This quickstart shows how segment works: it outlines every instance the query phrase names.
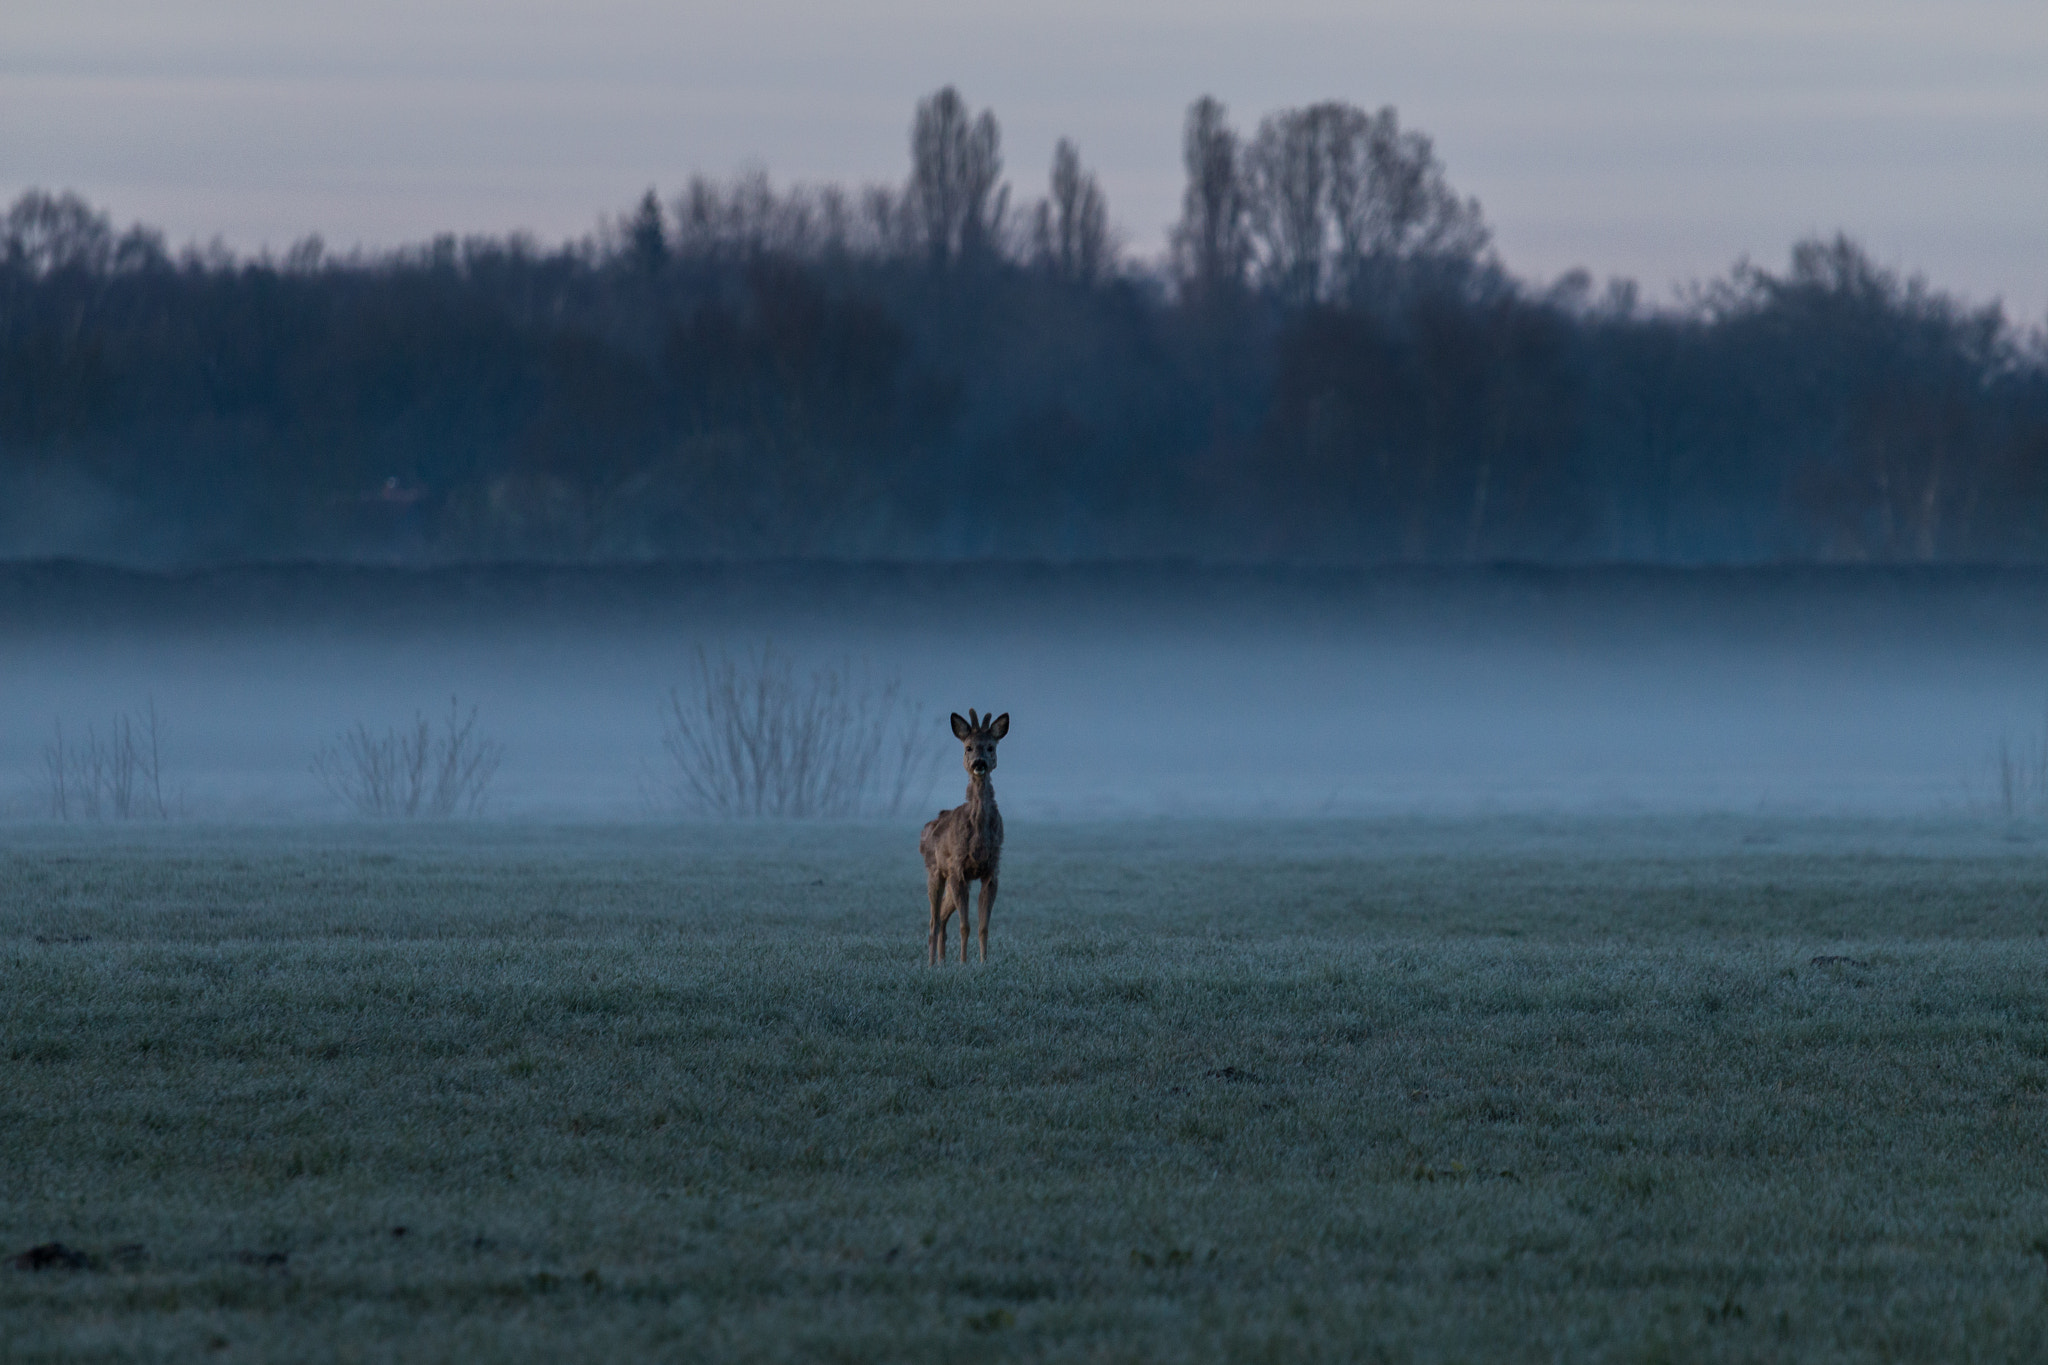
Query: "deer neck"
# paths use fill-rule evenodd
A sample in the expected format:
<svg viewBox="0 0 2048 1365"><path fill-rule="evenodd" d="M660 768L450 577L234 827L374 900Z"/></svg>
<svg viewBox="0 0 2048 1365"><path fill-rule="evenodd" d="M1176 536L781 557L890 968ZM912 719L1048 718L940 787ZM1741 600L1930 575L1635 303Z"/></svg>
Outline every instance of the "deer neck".
<svg viewBox="0 0 2048 1365"><path fill-rule="evenodd" d="M990 774L970 774L963 811L971 830L974 843L980 847L991 841L991 832L997 818L997 808Z"/></svg>

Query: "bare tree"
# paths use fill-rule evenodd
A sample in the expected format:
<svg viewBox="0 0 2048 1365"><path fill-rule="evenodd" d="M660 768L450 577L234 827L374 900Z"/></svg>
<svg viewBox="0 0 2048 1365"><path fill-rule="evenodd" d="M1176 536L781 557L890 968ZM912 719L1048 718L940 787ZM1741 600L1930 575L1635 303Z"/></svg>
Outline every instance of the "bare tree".
<svg viewBox="0 0 2048 1365"><path fill-rule="evenodd" d="M54 723L53 739L44 749L44 771L50 811L55 819L168 819L171 811L162 784L162 729L152 699L145 707L140 723L126 711L113 716L104 739L93 725L87 726L83 743L67 742L61 721Z"/></svg>
<svg viewBox="0 0 2048 1365"><path fill-rule="evenodd" d="M2048 739L2034 738L2017 741L2007 736L2000 739L1992 767L2000 812L2009 819L2034 815L2048 808Z"/></svg>
<svg viewBox="0 0 2048 1365"><path fill-rule="evenodd" d="M1251 234L1262 251L1262 270L1269 286L1290 303L1312 302L1320 292L1330 230L1328 207L1332 168L1346 131L1342 106L1323 104L1273 114L1264 119L1244 159Z"/></svg>
<svg viewBox="0 0 2048 1365"><path fill-rule="evenodd" d="M727 242L727 225L723 190L716 183L702 176L693 176L674 204L676 248L680 256L702 258L716 255Z"/></svg>
<svg viewBox="0 0 2048 1365"><path fill-rule="evenodd" d="M805 242L803 197L798 191L779 199L764 172L756 169L723 184L701 176L693 177L674 205L677 254L699 260L755 257L769 250L802 250Z"/></svg>
<svg viewBox="0 0 2048 1365"><path fill-rule="evenodd" d="M1862 375L1842 393L1831 446L1808 455L1798 476L1802 510L1831 557L1899 562L1973 557L1975 532L1995 500L1995 465L1963 454L1993 445L1982 425L1987 410L1977 401L1990 376L2009 371L2014 355L1999 305L1973 309L1930 289L1924 278L1881 268L1857 243L1839 233L1830 240L1811 238L1794 245L1789 273L1779 277L1752 266L1739 269L1729 315L1766 310L1795 319L1857 354Z"/></svg>
<svg viewBox="0 0 2048 1365"><path fill-rule="evenodd" d="M375 734L361 721L316 755L312 770L327 788L366 816L384 818L448 817L481 813L504 750L500 743L477 733L477 707L462 710L454 695L439 735L423 714L417 714L411 727Z"/></svg>
<svg viewBox="0 0 2048 1365"><path fill-rule="evenodd" d="M1371 115L1344 103L1328 102L1268 115L1243 159L1247 217L1264 283L1285 301L1298 305L1331 296L1362 297L1386 286L1415 262L1462 263L1476 259L1491 240L1476 200L1459 198L1451 189L1426 135L1400 131L1397 112L1388 106Z"/></svg>
<svg viewBox="0 0 2048 1365"><path fill-rule="evenodd" d="M663 749L671 761L674 793L685 806L726 818L845 818L871 813L894 815L927 796L936 757L919 722L924 709L904 699L898 679L876 683L849 661L800 676L793 660L770 645L743 655L697 653L694 685L672 689L664 705Z"/></svg>
<svg viewBox="0 0 2048 1365"><path fill-rule="evenodd" d="M867 185L860 190L857 215L853 221L862 240L873 244L877 255L902 259L920 251L916 224L912 220L909 195L888 185Z"/></svg>
<svg viewBox="0 0 2048 1365"><path fill-rule="evenodd" d="M1038 263L1056 277L1073 283L1092 284L1112 267L1115 247L1109 228L1106 201L1096 176L1082 168L1077 148L1064 137L1056 145L1051 175L1050 196L1035 206L1032 228L1032 252Z"/></svg>
<svg viewBox="0 0 2048 1365"><path fill-rule="evenodd" d="M1486 250L1491 238L1476 198L1459 198L1449 184L1426 134L1400 130L1396 109L1387 105L1368 118L1355 109L1347 110L1340 176L1346 191L1341 201L1332 198L1341 285L1355 290L1369 283L1373 264L1422 257L1456 262L1473 260Z"/></svg>
<svg viewBox="0 0 2048 1365"><path fill-rule="evenodd" d="M626 248L637 267L649 276L659 274L667 259L668 245L662 207L654 189L650 187L622 228Z"/></svg>
<svg viewBox="0 0 2048 1365"><path fill-rule="evenodd" d="M302 277L316 276L327 261L327 249L323 238L316 232L297 239L289 246L280 259L279 268L282 273Z"/></svg>
<svg viewBox="0 0 2048 1365"><path fill-rule="evenodd" d="M67 821L71 818L73 795L70 779L71 767L60 720L54 723L54 739L44 750L45 777L52 818Z"/></svg>
<svg viewBox="0 0 2048 1365"><path fill-rule="evenodd" d="M108 215L94 209L76 193L51 194L31 189L15 201L0 224L0 255L33 273L42 274L64 270L103 271L115 260L116 240Z"/></svg>
<svg viewBox="0 0 2048 1365"><path fill-rule="evenodd" d="M1251 250L1246 229L1246 201L1239 163L1238 135L1227 125L1225 106L1206 95L1190 106L1186 116L1183 138L1183 160L1187 175L1181 218L1172 235L1173 259L1184 293L1195 298L1214 298L1241 286Z"/></svg>
<svg viewBox="0 0 2048 1365"><path fill-rule="evenodd" d="M932 264L941 267L991 254L1000 240L1008 202L1008 187L997 188L1002 168L999 127L991 111L972 117L955 87L948 86L917 104L912 130L912 174L905 196Z"/></svg>
<svg viewBox="0 0 2048 1365"><path fill-rule="evenodd" d="M854 193L838 185L794 185L777 192L764 170L754 169L723 182L696 175L668 208L674 223L673 253L680 258L701 262L751 262L766 254L812 260L849 256L894 257L910 254L905 245L914 235L905 220L907 199L887 186L867 186Z"/></svg>

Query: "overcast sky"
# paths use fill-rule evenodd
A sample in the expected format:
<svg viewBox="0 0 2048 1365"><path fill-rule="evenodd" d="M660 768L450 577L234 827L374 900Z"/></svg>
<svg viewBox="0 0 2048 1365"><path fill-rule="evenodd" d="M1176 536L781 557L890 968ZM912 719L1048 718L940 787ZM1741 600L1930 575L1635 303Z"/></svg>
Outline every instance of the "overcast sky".
<svg viewBox="0 0 2048 1365"><path fill-rule="evenodd" d="M1510 268L1543 279L1575 266L1638 278L1654 298L1748 256L1776 266L1799 235L1847 229L1884 261L2038 323L2048 309L2048 0L1554 0L1263 0L1045 0L1018 2L537 0L5 0L0 5L0 194L35 186L78 189L116 216L161 225L173 237L279 248L316 231L333 247L398 244L438 232L530 230L546 240L581 234L653 183L668 195L692 175L764 166L778 182L901 180L913 102L948 81L1001 119L1008 172L1020 197L1041 193L1054 139L1071 135L1105 184L1113 216L1138 254L1157 253L1179 204L1179 122L1190 99L1213 92L1246 132L1269 110L1325 98L1399 107L1404 124L1431 134L1457 188L1480 199Z"/></svg>

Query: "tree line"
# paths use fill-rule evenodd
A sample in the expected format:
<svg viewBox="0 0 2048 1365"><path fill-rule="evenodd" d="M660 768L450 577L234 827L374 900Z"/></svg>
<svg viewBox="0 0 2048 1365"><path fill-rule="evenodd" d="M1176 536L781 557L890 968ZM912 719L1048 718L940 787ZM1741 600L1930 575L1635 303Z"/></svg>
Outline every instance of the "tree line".
<svg viewBox="0 0 2048 1365"><path fill-rule="evenodd" d="M396 252L331 254L316 237L254 258L125 230L74 194L24 193L0 226L0 550L170 562L270 559L1182 558L1335 563L1525 560L1954 562L2048 558L2048 344L2003 317L1880 267L1847 237L1799 242L1782 272L1746 263L1670 306L1647 307L1628 282L1521 281L1497 258L1479 203L1455 192L1429 138L1380 111L1331 102L1274 112L1245 136L1213 98L1191 105L1183 129L1186 194L1163 261L1131 259L1077 147L1059 142L1041 195L1021 201L1006 178L999 122L946 88L916 105L901 185L775 187L763 172L647 195L583 240L546 247L524 236L441 238Z"/></svg>

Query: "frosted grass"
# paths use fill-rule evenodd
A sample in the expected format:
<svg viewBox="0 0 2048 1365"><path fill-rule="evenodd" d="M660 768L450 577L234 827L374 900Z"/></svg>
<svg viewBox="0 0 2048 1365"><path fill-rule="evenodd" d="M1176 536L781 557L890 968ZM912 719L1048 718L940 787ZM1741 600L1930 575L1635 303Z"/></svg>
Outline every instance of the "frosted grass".
<svg viewBox="0 0 2048 1365"><path fill-rule="evenodd" d="M985 968L923 968L921 885L909 826L706 829L168 829L113 840L58 829L23 833L0 858L0 1251L58 1240L93 1257L92 1270L0 1271L0 1314L11 1359L269 1358L1118 1359L2027 1359L2048 1327L2048 1174L2036 1158L2048 1103L2048 874L2036 845L1963 823L1494 821L1020 827Z"/></svg>

